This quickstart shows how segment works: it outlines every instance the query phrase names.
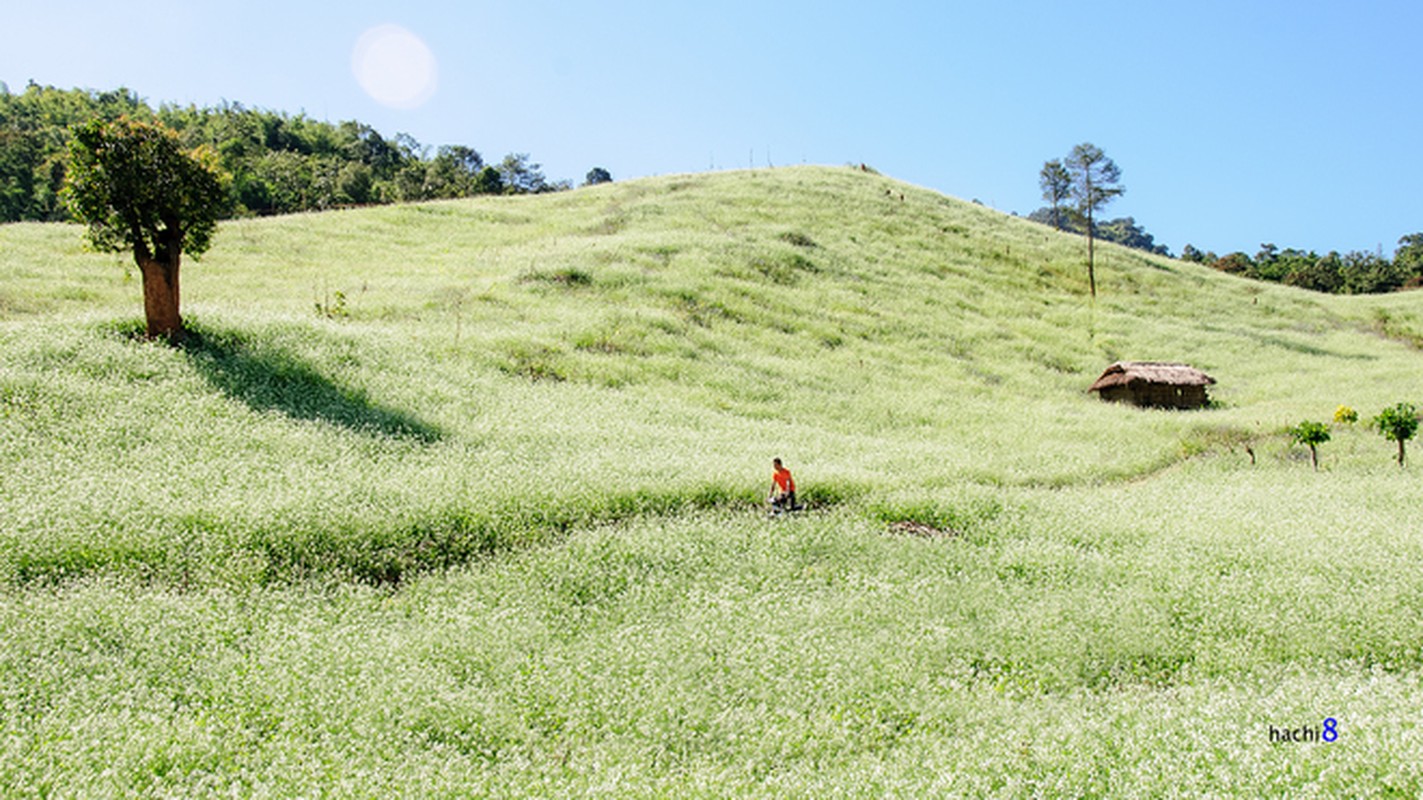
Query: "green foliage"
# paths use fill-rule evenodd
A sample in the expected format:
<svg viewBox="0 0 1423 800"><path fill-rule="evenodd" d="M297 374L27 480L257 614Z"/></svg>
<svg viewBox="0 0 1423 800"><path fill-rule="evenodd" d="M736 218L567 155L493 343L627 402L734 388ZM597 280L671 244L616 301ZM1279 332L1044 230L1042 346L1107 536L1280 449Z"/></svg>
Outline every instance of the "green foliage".
<svg viewBox="0 0 1423 800"><path fill-rule="evenodd" d="M1314 468L1318 470L1317 446L1330 441L1331 435L1327 423L1306 420L1288 429L1287 432L1296 443L1307 446L1311 453L1311 457Z"/></svg>
<svg viewBox="0 0 1423 800"><path fill-rule="evenodd" d="M1399 247L1395 252L1394 263L1397 270L1410 276L1410 282L1416 284L1419 280L1423 280L1423 233L1415 233L1401 237L1399 241Z"/></svg>
<svg viewBox="0 0 1423 800"><path fill-rule="evenodd" d="M526 282L543 282L572 288L590 286L595 282L592 273L585 269L570 266L544 271L534 271L523 276L522 280Z"/></svg>
<svg viewBox="0 0 1423 800"><path fill-rule="evenodd" d="M438 149L436 156L425 168L425 185L423 192L430 199L446 199L471 196L480 193L478 178L485 166L483 159L477 151L465 146L443 146Z"/></svg>
<svg viewBox="0 0 1423 800"><path fill-rule="evenodd" d="M531 162L528 153L510 153L497 167L501 180L501 184L508 193L537 193L546 185L546 180L541 170L541 165Z"/></svg>
<svg viewBox="0 0 1423 800"><path fill-rule="evenodd" d="M818 247L813 239L807 235L800 232L792 231L782 234L779 239L800 248L811 249Z"/></svg>
<svg viewBox="0 0 1423 800"><path fill-rule="evenodd" d="M1069 195L1075 204L1078 214L1085 218L1090 226L1095 211L1101 208L1125 192L1125 187L1120 185L1120 169L1101 149L1089 142L1084 142L1074 147L1062 164L1069 179Z"/></svg>
<svg viewBox="0 0 1423 800"><path fill-rule="evenodd" d="M1351 425L1357 423L1359 416L1356 410L1348 405L1340 404L1336 409L1333 416L1333 420L1337 424Z"/></svg>
<svg viewBox="0 0 1423 800"><path fill-rule="evenodd" d="M1400 403L1395 406L1384 410L1375 419L1375 425L1384 437L1392 441L1405 441L1412 438L1416 432L1418 425L1417 410L1409 403Z"/></svg>
<svg viewBox="0 0 1423 800"><path fill-rule="evenodd" d="M227 211L232 216L263 215L328 209L343 206L453 198L504 192L507 187L476 150L463 145L440 146L431 156L421 144L404 134L388 138L363 123L348 121L336 124L228 103L215 108L164 106L154 110L127 89L101 93L30 85L22 94L0 93L0 222L70 219L59 195L67 169L71 132L95 120L112 121L122 116L162 124L177 131L185 150L207 144L216 154L216 165L231 178ZM530 181L513 191L549 191L567 188L566 182Z"/></svg>
<svg viewBox="0 0 1423 800"><path fill-rule="evenodd" d="M1148 232L1131 217L1123 217L1095 223L1095 238L1151 253L1169 256L1169 248L1156 243L1153 235ZM1056 217L1052 208L1040 208L1028 215L1026 219L1073 233L1081 234L1085 232L1085 221L1070 210L1060 210ZM1193 250L1189 259L1183 256L1183 260L1195 260L1200 254Z"/></svg>
<svg viewBox="0 0 1423 800"><path fill-rule="evenodd" d="M1398 462L1401 468L1405 462L1405 443L1415 436L1419 424L1418 413L1415 406L1402 402L1383 411L1374 419L1373 424L1383 437L1398 444Z"/></svg>
<svg viewBox="0 0 1423 800"><path fill-rule="evenodd" d="M511 153L496 167L504 192L514 194L538 194L565 190L571 187L566 181L549 182L544 175L540 164L532 162L528 153Z"/></svg>
<svg viewBox="0 0 1423 800"><path fill-rule="evenodd" d="M1096 235L1099 239L1143 251L1169 256L1168 247L1156 243L1153 236L1137 223L1133 217L1124 217L1098 223Z"/></svg>
<svg viewBox="0 0 1423 800"><path fill-rule="evenodd" d="M210 150L183 151L175 132L160 125L122 118L111 122L95 120L75 130L71 151L71 166L65 192L73 214L87 225L89 240L99 250L117 252L131 250L139 260L155 258L176 264L178 253L201 254L208 249L227 198Z"/></svg>
<svg viewBox="0 0 1423 800"><path fill-rule="evenodd" d="M96 119L111 121L123 116L142 116L145 109L137 95L126 89L104 92L67 92L31 83L22 94L0 93L0 223L26 220L55 221L67 218L67 210L61 198L70 129Z"/></svg>
<svg viewBox="0 0 1423 800"><path fill-rule="evenodd" d="M502 176L496 168L491 166L485 166L475 177L474 182L475 194L502 194L505 188Z"/></svg>
<svg viewBox="0 0 1423 800"><path fill-rule="evenodd" d="M1326 423L1314 421L1302 421L1297 425L1290 428L1288 432L1296 443L1303 445L1318 445L1331 440L1329 427Z"/></svg>
<svg viewBox="0 0 1423 800"><path fill-rule="evenodd" d="M1039 183L1043 199L1050 203L1050 217L1051 223L1058 231L1063 229L1062 205L1069 199L1071 191L1072 176L1059 159L1046 161L1039 175Z"/></svg>
<svg viewBox="0 0 1423 800"><path fill-rule="evenodd" d="M335 290L333 295L314 302L316 313L329 319L343 319L349 317L350 313L347 303L346 294L340 290Z"/></svg>
<svg viewBox="0 0 1423 800"><path fill-rule="evenodd" d="M1262 244L1259 252L1253 257L1239 251L1220 258L1213 258L1192 249L1191 258L1182 258L1209 264L1218 270L1258 280L1280 283L1321 292L1339 294L1371 294L1391 292L1423 284L1423 259L1415 254L1413 237L1403 237L1394 259L1390 260L1378 254L1353 251L1342 254L1332 251L1322 256L1315 252L1288 248L1281 250L1274 244Z"/></svg>
<svg viewBox="0 0 1423 800"><path fill-rule="evenodd" d="M1183 261L1200 264L1213 262L1215 259L1214 254L1209 254L1199 250L1189 243L1183 249L1180 258Z"/></svg>

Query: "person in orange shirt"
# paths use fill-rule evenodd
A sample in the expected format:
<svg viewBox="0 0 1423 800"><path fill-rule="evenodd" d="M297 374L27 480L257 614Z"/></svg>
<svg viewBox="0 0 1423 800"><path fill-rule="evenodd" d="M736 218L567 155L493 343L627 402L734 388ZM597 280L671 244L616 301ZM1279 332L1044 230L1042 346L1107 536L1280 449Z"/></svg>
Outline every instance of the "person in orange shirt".
<svg viewBox="0 0 1423 800"><path fill-rule="evenodd" d="M772 512L800 510L800 506L796 502L796 486L790 471L783 464L780 458L773 458L773 485L768 499Z"/></svg>

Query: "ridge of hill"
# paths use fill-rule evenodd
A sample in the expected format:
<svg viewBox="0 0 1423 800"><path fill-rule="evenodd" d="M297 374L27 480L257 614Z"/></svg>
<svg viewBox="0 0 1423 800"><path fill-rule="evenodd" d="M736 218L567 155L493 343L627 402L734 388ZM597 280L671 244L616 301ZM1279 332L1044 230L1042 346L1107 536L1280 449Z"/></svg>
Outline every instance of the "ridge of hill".
<svg viewBox="0 0 1423 800"><path fill-rule="evenodd" d="M754 500L772 454L796 466L812 500L917 507L921 516L951 519L994 505L991 487L1088 485L1146 475L1191 454L1273 433L1303 417L1326 418L1341 402L1367 411L1423 392L1417 353L1376 333L1407 336L1416 317L1411 296L1355 302L1239 280L1205 268L1108 245L1099 254L1100 301L1088 302L1080 239L857 169L806 167L652 178L545 196L461 200L224 223L211 254L184 267L186 309L197 343L180 351L131 340L138 289L122 258L83 252L75 227L21 224L0 228L0 368L5 374L5 505L27 511L9 531L11 580L129 561L162 572L195 570L173 542L191 537L203 565L215 551L243 557L218 560L271 577L330 570L396 580L409 566L453 564L522 534L631 512ZM1084 390L1105 366L1120 359L1188 361L1217 378L1215 410L1178 414L1102 404Z"/></svg>

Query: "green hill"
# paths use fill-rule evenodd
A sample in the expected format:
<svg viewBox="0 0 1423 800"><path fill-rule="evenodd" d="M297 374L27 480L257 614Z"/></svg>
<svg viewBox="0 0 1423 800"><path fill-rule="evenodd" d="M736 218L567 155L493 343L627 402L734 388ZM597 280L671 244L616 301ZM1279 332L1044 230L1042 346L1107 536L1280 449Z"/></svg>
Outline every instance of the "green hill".
<svg viewBox="0 0 1423 800"><path fill-rule="evenodd" d="M53 793L339 794L592 793L616 785L620 794L1093 794L1171 794L1231 777L1242 792L1325 792L1361 782L1412 795L1423 783L1403 709L1417 706L1423 632L1416 476L1392 464L1393 446L1361 425L1336 428L1317 475L1286 442L1284 426L1353 406L1365 416L1423 393L1423 302L1410 295L1342 299L1260 284L1120 247L1099 248L1097 303L1088 302L1081 239L855 169L798 168L647 179L543 196L476 199L223 223L210 254L183 267L185 314L197 336L182 350L138 340L139 285L122 258L84 253L77 227L0 226L0 618L7 732L0 785L48 785ZM1117 359L1187 361L1216 377L1215 408L1189 413L1103 405L1085 389ZM771 456L785 458L815 510L793 521L761 518ZM1317 725L1325 715L1346 721L1334 749L1270 746L1266 727ZM895 534L891 525L909 520L942 533L929 539Z"/></svg>

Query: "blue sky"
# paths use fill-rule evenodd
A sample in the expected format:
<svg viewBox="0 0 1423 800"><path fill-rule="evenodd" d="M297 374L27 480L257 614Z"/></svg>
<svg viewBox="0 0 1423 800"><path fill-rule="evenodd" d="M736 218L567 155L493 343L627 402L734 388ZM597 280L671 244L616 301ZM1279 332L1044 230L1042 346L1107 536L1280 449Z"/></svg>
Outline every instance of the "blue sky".
<svg viewBox="0 0 1423 800"><path fill-rule="evenodd" d="M1423 230L1423 63L1417 47L1423 4L1411 0L1122 2L833 2L481 2L437 3L157 0L100 3L48 0L11 4L0 13L0 80L18 92L30 81L67 88L130 88L151 103L214 105L224 100L335 121L358 118L388 135L405 131L426 145L468 144L493 161L510 151L529 152L551 178L581 179L592 166L604 166L617 178L770 165L867 163L889 176L1022 215L1041 205L1036 176L1043 162L1086 140L1098 145L1121 166L1126 193L1105 211L1107 216L1131 216L1176 253L1188 242L1206 250L1254 252L1263 242L1315 250L1394 250L1399 236ZM352 70L352 50L365 31L396 24L426 43L437 71L432 94L416 108L383 105L364 90Z"/></svg>

